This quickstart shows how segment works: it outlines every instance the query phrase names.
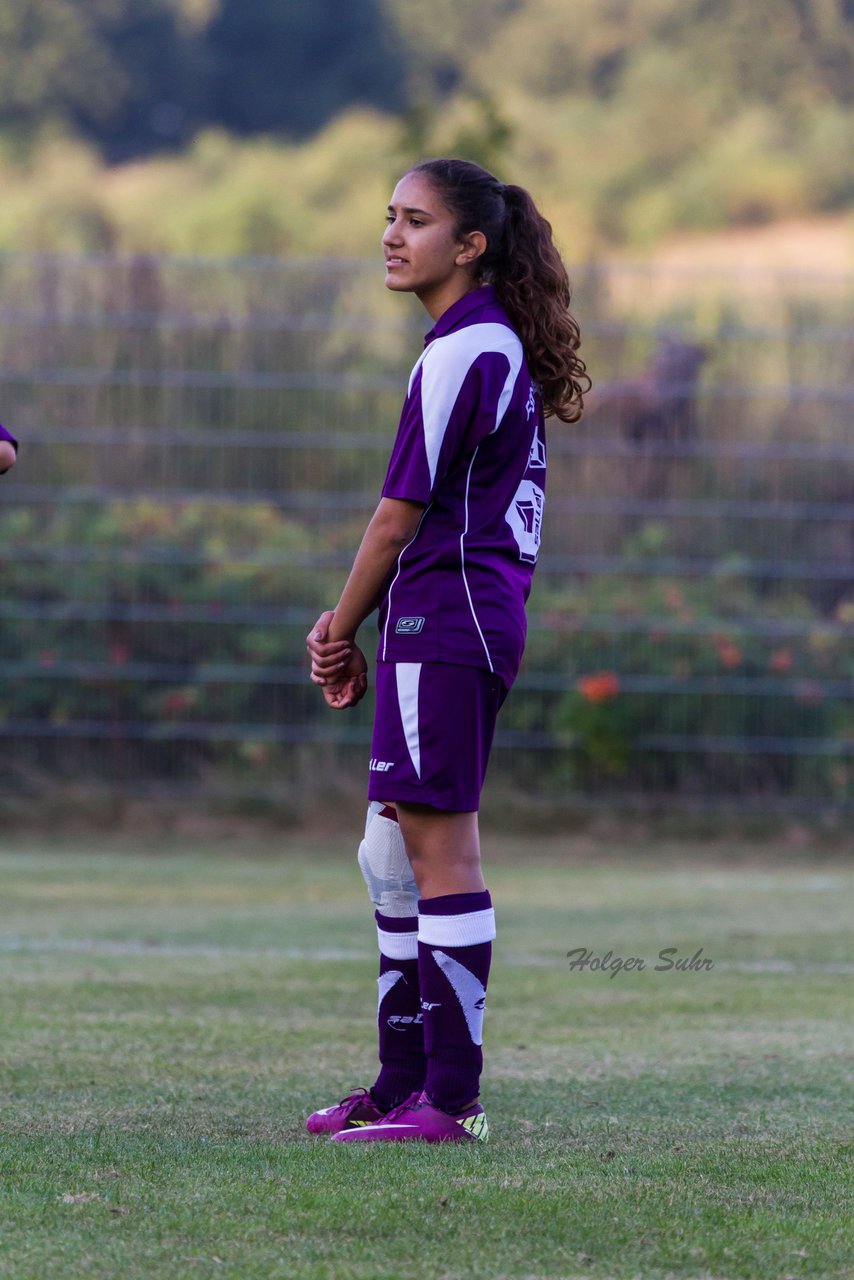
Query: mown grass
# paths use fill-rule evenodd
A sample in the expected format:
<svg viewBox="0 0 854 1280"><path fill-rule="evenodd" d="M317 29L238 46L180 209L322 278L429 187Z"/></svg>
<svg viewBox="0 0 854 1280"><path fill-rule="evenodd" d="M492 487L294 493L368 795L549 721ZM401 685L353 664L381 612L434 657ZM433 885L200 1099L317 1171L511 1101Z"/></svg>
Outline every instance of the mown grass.
<svg viewBox="0 0 854 1280"><path fill-rule="evenodd" d="M488 878L500 919L489 1002L483 1095L493 1132L488 1146L472 1148L342 1148L304 1133L304 1115L372 1078L375 957L372 920L346 840L333 849L288 840L271 853L163 850L133 854L27 847L0 852L0 1160L0 1274L13 1280L69 1277L387 1280L606 1277L823 1278L851 1277L854 1222L851 1199L852 960L849 939L854 870L841 859L759 866L677 849L659 857L641 849L581 863L561 842L501 844ZM646 971L616 974L569 971L565 952L578 945L646 959ZM716 964L712 972L652 972L660 946L689 957L699 948Z"/></svg>

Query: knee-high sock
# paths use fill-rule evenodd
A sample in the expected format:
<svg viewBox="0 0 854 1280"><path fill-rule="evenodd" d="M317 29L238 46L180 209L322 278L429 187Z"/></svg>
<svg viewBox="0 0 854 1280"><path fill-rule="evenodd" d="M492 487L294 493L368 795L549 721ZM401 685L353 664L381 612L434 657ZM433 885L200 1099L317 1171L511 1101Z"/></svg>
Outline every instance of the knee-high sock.
<svg viewBox="0 0 854 1280"><path fill-rule="evenodd" d="M375 1102L386 1110L400 1103L412 1093L423 1089L426 1066L418 971L417 916L391 917L375 911L380 955L378 1021L380 1072L371 1092Z"/></svg>
<svg viewBox="0 0 854 1280"><path fill-rule="evenodd" d="M425 1089L435 1106L451 1111L464 1106L478 1095L482 1064L482 1024L491 954L491 942L495 935L494 913L488 891L419 899L418 963L427 1065Z"/></svg>

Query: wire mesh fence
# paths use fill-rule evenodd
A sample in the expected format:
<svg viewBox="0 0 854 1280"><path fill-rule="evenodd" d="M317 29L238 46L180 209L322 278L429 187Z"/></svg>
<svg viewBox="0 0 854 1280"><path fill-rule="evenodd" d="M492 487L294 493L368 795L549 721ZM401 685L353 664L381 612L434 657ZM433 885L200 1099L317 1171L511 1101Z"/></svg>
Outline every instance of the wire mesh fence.
<svg viewBox="0 0 854 1280"><path fill-rule="evenodd" d="M424 333L416 303L385 295L375 265L351 261L214 260L0 255L0 417L22 441L19 464L0 484L0 788L30 794L93 782L120 791L174 787L199 794L311 790L319 780L365 772L371 703L343 716L328 712L306 677L303 637L320 610L333 604L380 488L408 372ZM705 806L841 812L854 808L854 475L851 280L790 275L653 272L627 266L591 266L575 272L576 303L595 389L582 425L550 428L547 521L531 602L526 664L500 721L492 780L519 795L576 804Z"/></svg>

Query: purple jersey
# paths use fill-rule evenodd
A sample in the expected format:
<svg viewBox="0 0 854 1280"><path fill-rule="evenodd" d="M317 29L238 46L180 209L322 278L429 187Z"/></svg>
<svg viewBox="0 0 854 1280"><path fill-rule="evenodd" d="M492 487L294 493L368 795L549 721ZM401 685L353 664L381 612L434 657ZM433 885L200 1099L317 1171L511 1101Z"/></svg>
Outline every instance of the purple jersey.
<svg viewBox="0 0 854 1280"><path fill-rule="evenodd" d="M17 452L18 442L1 423L0 426L0 441L7 441L14 445Z"/></svg>
<svg viewBox="0 0 854 1280"><path fill-rule="evenodd" d="M380 660L391 662L445 662L490 670L509 687L518 672L526 635L525 606L538 553L544 501L546 457L542 399L529 374L521 343L490 285L464 295L446 311L425 338L425 350L413 369L382 495L426 504L416 535L400 555L386 583L380 607Z"/></svg>

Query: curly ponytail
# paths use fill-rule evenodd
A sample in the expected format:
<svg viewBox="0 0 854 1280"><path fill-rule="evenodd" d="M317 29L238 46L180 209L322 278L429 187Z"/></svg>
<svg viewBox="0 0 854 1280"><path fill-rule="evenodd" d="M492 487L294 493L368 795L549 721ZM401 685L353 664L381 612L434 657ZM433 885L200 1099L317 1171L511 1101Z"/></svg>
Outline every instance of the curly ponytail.
<svg viewBox="0 0 854 1280"><path fill-rule="evenodd" d="M569 310L571 294L566 270L553 241L551 225L538 211L529 193L523 187L503 184L479 165L455 159L437 159L420 163L412 170L427 176L446 205L456 218L456 232L462 235L477 230L485 235L488 247L478 262L481 281L491 283L521 339L532 378L540 385L546 413L569 423L578 421L583 411L583 398L592 385L583 360L577 353L580 342L580 328Z"/></svg>

